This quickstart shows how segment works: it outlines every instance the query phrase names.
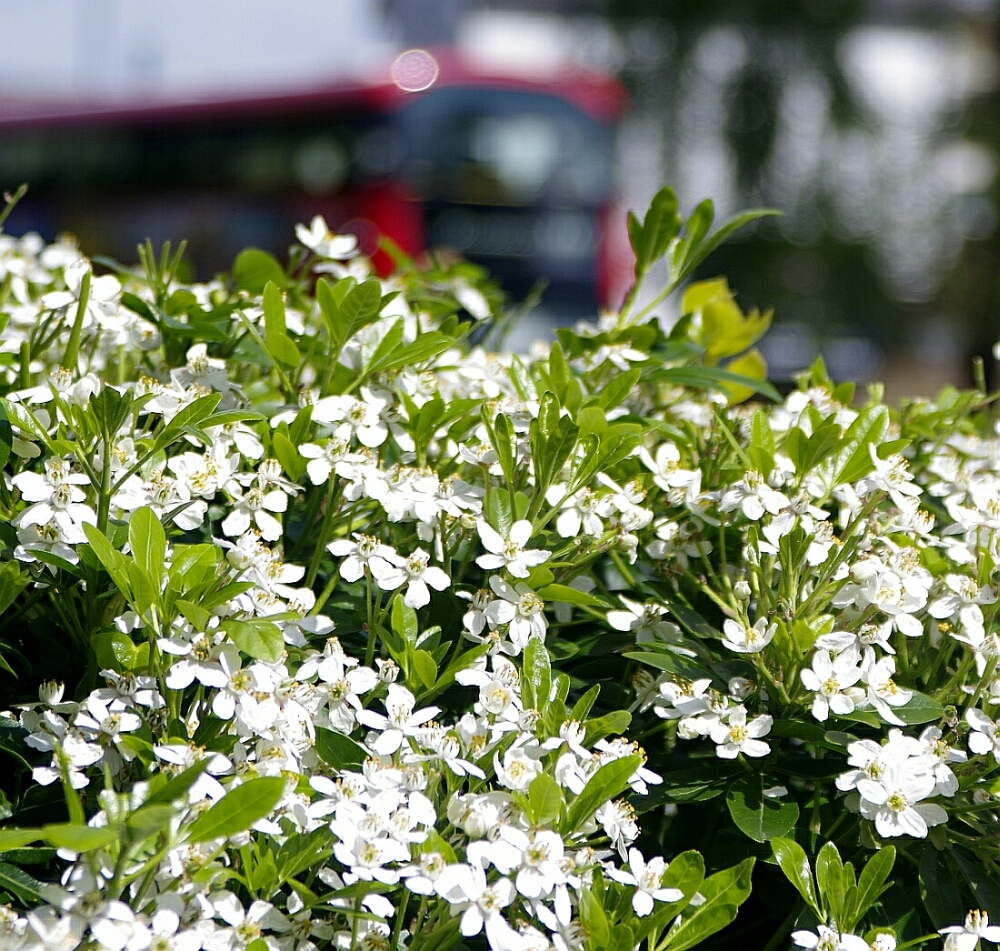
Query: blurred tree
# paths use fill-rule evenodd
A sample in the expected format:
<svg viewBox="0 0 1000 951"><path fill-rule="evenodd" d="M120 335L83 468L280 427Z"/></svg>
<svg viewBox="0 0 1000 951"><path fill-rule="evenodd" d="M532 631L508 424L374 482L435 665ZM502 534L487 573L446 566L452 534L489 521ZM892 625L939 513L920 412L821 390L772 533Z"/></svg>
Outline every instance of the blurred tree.
<svg viewBox="0 0 1000 951"><path fill-rule="evenodd" d="M892 357L949 324L953 333L952 352L972 344L979 353L995 338L1000 257L995 213L998 198L951 196L934 179L935 150L966 135L996 150L999 143L997 88L970 101L965 114L944 98L923 117L886 115L851 71L850 43L879 29L946 45L981 32L997 52L997 4L933 0L905 4L881 0L608 0L607 10L627 49L622 75L633 94L637 115L657 118L663 176L682 185L693 142L715 123L718 157L706 152L724 205L773 204L789 213L785 221L765 221L744 241L726 247L704 266L704 275L726 271L745 306L776 307L779 332L783 323L795 328L797 345L776 355L793 363L804 358L803 347L826 345L836 373L862 377L876 372L871 342ZM836 144L843 153L815 161L809 172L797 167L788 143L803 120L827 123L816 139L826 151ZM918 249L937 257L947 281L930 273L908 290L893 265L894 249ZM879 170L859 173L875 199L850 192L850 174L866 161ZM692 91L706 86L705 75L721 87L721 94L692 107ZM914 172L911 202L880 186L904 182ZM789 107L803 87L822 90L804 110ZM927 181L938 186L937 205L926 212L919 208ZM906 165L892 151L902 143L925 151ZM884 225L900 213L897 234L887 239ZM847 187L829 172L846 163ZM970 207L980 216L976 227L967 229ZM950 347L924 347L925 352L943 354ZM949 259L961 250L957 266L948 269ZM882 133L895 122L895 139ZM905 114L902 100L888 107Z"/></svg>

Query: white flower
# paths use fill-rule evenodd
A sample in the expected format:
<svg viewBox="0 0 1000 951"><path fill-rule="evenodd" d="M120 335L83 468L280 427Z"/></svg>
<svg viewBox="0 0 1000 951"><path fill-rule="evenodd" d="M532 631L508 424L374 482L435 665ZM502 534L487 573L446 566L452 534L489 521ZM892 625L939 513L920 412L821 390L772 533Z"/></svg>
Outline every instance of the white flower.
<svg viewBox="0 0 1000 951"><path fill-rule="evenodd" d="M811 951L871 951L867 942L862 937L851 934L842 935L835 929L822 925L818 925L816 933L810 931L800 930L792 933L791 938L795 944Z"/></svg>
<svg viewBox="0 0 1000 951"><path fill-rule="evenodd" d="M460 921L460 931L463 936L470 937L479 934L484 928L492 951L520 951L522 939L503 917L502 910L512 903L515 894L514 885L508 878L501 878L492 885L488 883L485 872L479 865L470 865L460 881L462 890L468 903Z"/></svg>
<svg viewBox="0 0 1000 951"><path fill-rule="evenodd" d="M498 782L507 788L522 791L527 789L533 779L542 772L542 766L540 760L523 746L513 746L505 752L501 763L498 755L494 755L494 765Z"/></svg>
<svg viewBox="0 0 1000 951"><path fill-rule="evenodd" d="M429 565L430 556L420 548L406 557L398 556L390 563L390 567L379 574L377 578L380 587L384 590L394 590L405 583L407 587L403 602L413 608L423 607L431 601L428 586L440 591L448 587L451 581L447 574L440 568Z"/></svg>
<svg viewBox="0 0 1000 951"><path fill-rule="evenodd" d="M369 710L363 710L357 713L357 721L374 729L383 731L372 744L372 748L381 755L390 755L398 751L407 736L416 736L418 727L435 717L440 709L430 706L414 713L415 697L408 689L401 685L393 683L389 685L385 705L388 716L384 716Z"/></svg>
<svg viewBox="0 0 1000 951"><path fill-rule="evenodd" d="M633 895L632 904L635 913L643 918L653 911L654 901L675 902L683 898L683 892L678 888L662 888L662 879L669 866L662 857L656 856L646 861L637 848L631 848L628 853L630 874L610 866L605 869L608 876L624 884L633 885L636 889Z"/></svg>
<svg viewBox="0 0 1000 951"><path fill-rule="evenodd" d="M506 539L484 520L477 521L477 529L483 544L488 553L477 558L477 565L488 570L506 568L510 574L516 578L527 578L531 568L541 564L551 557L551 552L539 549L524 549L525 544L530 540L532 532L531 522L525 519L513 523Z"/></svg>
<svg viewBox="0 0 1000 951"><path fill-rule="evenodd" d="M819 650L812 656L812 669L803 669L800 675L804 686L815 694L812 706L812 715L821 722L827 719L831 710L837 715L844 715L853 712L856 701L844 691L854 685L861 677L861 670L858 664L858 654L854 651L849 649L832 660L827 650Z"/></svg>
<svg viewBox="0 0 1000 951"><path fill-rule="evenodd" d="M862 670L862 679L867 687L867 699L885 721L898 725L904 725L903 721L892 711L891 707L904 705L912 698L913 692L895 684L892 676L895 671L895 660L892 656L883 657L878 661L874 661L871 654L864 664Z"/></svg>
<svg viewBox="0 0 1000 951"><path fill-rule="evenodd" d="M605 497L600 497L592 490L585 487L569 496L565 496L566 490L565 485L553 485L546 494L546 500L553 505L559 504L561 510L556 522L556 531L562 538L572 538L581 533L598 538L604 531L604 520L610 513L610 501Z"/></svg>
<svg viewBox="0 0 1000 951"><path fill-rule="evenodd" d="M726 619L723 626L724 638L722 642L723 646L735 652L742 653L757 653L764 649L771 641L775 635L777 628L776 624L767 625L767 619L762 617L751 627L745 626L732 619Z"/></svg>
<svg viewBox="0 0 1000 951"><path fill-rule="evenodd" d="M662 618L668 612L664 606L651 602L643 604L630 600L622 595L618 595L626 610L608 612L607 621L616 630L635 634L636 642L640 644L657 642L668 643L677 643L681 638L680 628L675 624Z"/></svg>
<svg viewBox="0 0 1000 951"><path fill-rule="evenodd" d="M921 801L935 793L936 782L932 773L925 771L916 772L907 762L888 762L877 777L862 779L856 785L861 798L861 813L865 818L874 820L877 833L883 837L907 835L917 838L925 838L929 827L947 822L947 814L941 806Z"/></svg>
<svg viewBox="0 0 1000 951"><path fill-rule="evenodd" d="M968 736L968 742L969 748L973 753L982 754L992 753L996 761L1000 764L1000 725L988 717L981 711L975 708L970 708L966 714L966 719L972 729Z"/></svg>
<svg viewBox="0 0 1000 951"><path fill-rule="evenodd" d="M770 745L759 739L770 731L774 719L768 715L758 716L748 723L746 708L740 705L730 711L725 721L720 721L711 728L710 737L717 744L716 753L720 758L733 759L740 753L750 757L762 757L770 752Z"/></svg>
<svg viewBox="0 0 1000 951"><path fill-rule="evenodd" d="M980 587L974 580L964 575L949 574L943 579L950 592L927 605L927 612L936 619L958 618L967 636L974 637L982 637L984 633L984 618L981 606L995 603L997 599L995 594L989 586Z"/></svg>
<svg viewBox="0 0 1000 951"><path fill-rule="evenodd" d="M989 925L989 917L987 912L980 910L970 910L967 915L963 925L954 925L940 929L939 933L946 936L946 947L953 951L973 951L982 938L994 944L1000 943L1000 926Z"/></svg>
<svg viewBox="0 0 1000 951"><path fill-rule="evenodd" d="M544 616L544 603L532 589L524 582L512 585L495 575L489 578L490 587L499 598L490 602L485 611L485 615L491 626L507 623L509 638L514 649L512 653L516 654L523 650L531 636L544 639L547 628L547 623Z"/></svg>
<svg viewBox="0 0 1000 951"><path fill-rule="evenodd" d="M357 239L354 234L338 234L331 232L323 216L315 215L308 228L301 224L296 225L295 233L299 242L311 250L319 257L331 260L344 260L354 257L359 253Z"/></svg>
<svg viewBox="0 0 1000 951"><path fill-rule="evenodd" d="M355 543L345 539L337 539L327 545L327 550L336 557L341 557L345 559L340 568L340 575L346 582L354 582L363 577L367 571L377 578L391 570L397 553L391 547L383 544L374 536L354 532Z"/></svg>
<svg viewBox="0 0 1000 951"><path fill-rule="evenodd" d="M775 516L790 505L789 501L785 495L771 488L758 470L749 470L741 480L722 496L719 505L720 512L730 512L739 507L747 518L756 521L762 518L766 512Z"/></svg>
<svg viewBox="0 0 1000 951"><path fill-rule="evenodd" d="M230 513L223 521L221 526L223 533L230 537L241 536L255 523L262 537L268 541L275 541L282 537L282 525L271 513L282 513L287 510L288 496L284 491L277 489L266 491L257 483L244 491L235 480L231 480L226 486L226 491L232 496L234 504Z"/></svg>

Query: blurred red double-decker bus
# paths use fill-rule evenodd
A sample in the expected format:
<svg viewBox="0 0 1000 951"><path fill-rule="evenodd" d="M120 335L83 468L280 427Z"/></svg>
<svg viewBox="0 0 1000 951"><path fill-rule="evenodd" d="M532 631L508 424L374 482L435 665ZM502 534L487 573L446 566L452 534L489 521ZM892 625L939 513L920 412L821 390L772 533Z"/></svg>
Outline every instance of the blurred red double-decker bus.
<svg viewBox="0 0 1000 951"><path fill-rule="evenodd" d="M588 314L620 297L630 278L623 249L624 223L614 211L613 165L615 129L626 100L621 86L611 77L579 69L529 76L476 69L452 52L410 51L374 80L286 94L142 105L0 103L0 186L7 191L26 181L30 191L6 225L8 233L36 230L48 239L63 231L75 234L87 252L131 261L139 242L188 239L188 257L201 279L228 267L238 250L251 245L282 255L297 223L320 213L334 229L357 233L363 248L373 254L383 234L412 254L443 246L489 268L513 296L524 295L540 278L548 282L544 305L556 318Z"/></svg>

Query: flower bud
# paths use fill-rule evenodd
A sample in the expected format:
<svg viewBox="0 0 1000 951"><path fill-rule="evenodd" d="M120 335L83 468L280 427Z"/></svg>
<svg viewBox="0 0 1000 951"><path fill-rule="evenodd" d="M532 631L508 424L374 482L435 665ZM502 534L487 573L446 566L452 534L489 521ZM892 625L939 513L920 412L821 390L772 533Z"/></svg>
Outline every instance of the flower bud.
<svg viewBox="0 0 1000 951"><path fill-rule="evenodd" d="M380 682L384 684L389 684L393 683L397 680L399 673L399 666L391 659L377 659L376 663L378 667L378 674Z"/></svg>
<svg viewBox="0 0 1000 951"><path fill-rule="evenodd" d="M42 703L49 705L54 705L61 702L65 687L65 683L51 680L42 683L39 687L39 698Z"/></svg>
<svg viewBox="0 0 1000 951"><path fill-rule="evenodd" d="M540 714L538 710L534 709L526 709L521 712L518 717L518 728L524 732L533 733L540 718Z"/></svg>
<svg viewBox="0 0 1000 951"><path fill-rule="evenodd" d="M735 583L734 588L734 593L738 600L745 602L750 599L752 592L749 583L745 580L740 580Z"/></svg>
<svg viewBox="0 0 1000 951"><path fill-rule="evenodd" d="M753 691L755 686L753 682L743 677L735 676L728 681L728 691L731 697L738 702L741 702L749 696Z"/></svg>

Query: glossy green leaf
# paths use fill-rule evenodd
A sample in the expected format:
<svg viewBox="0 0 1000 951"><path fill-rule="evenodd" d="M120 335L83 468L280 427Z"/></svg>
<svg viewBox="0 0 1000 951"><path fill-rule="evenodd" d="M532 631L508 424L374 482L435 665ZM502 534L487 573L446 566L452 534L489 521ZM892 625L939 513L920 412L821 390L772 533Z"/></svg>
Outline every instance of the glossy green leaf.
<svg viewBox="0 0 1000 951"><path fill-rule="evenodd" d="M809 861L804 850L793 840L775 836L770 841L776 860L786 877L797 890L809 906L818 914L822 914Z"/></svg>
<svg viewBox="0 0 1000 951"><path fill-rule="evenodd" d="M956 879L955 875L948 865L946 853L940 852L929 842L925 847L920 861L919 876L920 896L935 928L942 928L962 921L966 910ZM879 857L884 850L880 850L874 856ZM863 907L859 900L859 908ZM865 876L862 872L862 882Z"/></svg>
<svg viewBox="0 0 1000 951"><path fill-rule="evenodd" d="M761 843L783 836L793 829L799 816L799 809L794 800L773 798L763 795L763 784L760 775L740 777L730 787L726 796L726 805L735 824L749 838Z"/></svg>
<svg viewBox="0 0 1000 951"><path fill-rule="evenodd" d="M754 858L747 858L734 867L715 874L706 879L699 890L704 899L693 911L683 917L681 925L669 935L665 947L673 951L684 951L697 945L726 926L734 920L739 908L751 892L751 876L754 863Z"/></svg>
<svg viewBox="0 0 1000 951"><path fill-rule="evenodd" d="M67 849L80 853L103 848L117 840L119 834L113 829L87 826L74 823L63 823L43 826L41 830L43 839L57 848Z"/></svg>
<svg viewBox="0 0 1000 951"><path fill-rule="evenodd" d="M129 523L129 540L133 559L149 579L158 594L163 583L166 570L166 536L161 522L151 508L143 506L132 513Z"/></svg>
<svg viewBox="0 0 1000 951"><path fill-rule="evenodd" d="M540 637L530 637L524 651L522 681L523 701L526 709L535 709L543 714L548 703L551 689L551 664L548 651Z"/></svg>
<svg viewBox="0 0 1000 951"><path fill-rule="evenodd" d="M282 798L287 783L283 777L265 777L248 780L230 791L187 827L187 839L191 844L231 836L249 829L254 823L269 815Z"/></svg>
<svg viewBox="0 0 1000 951"><path fill-rule="evenodd" d="M907 725L916 725L940 720L944 715L944 709L941 703L930 697L918 691L913 691L912 697L905 704L891 708L897 717Z"/></svg>
<svg viewBox="0 0 1000 951"><path fill-rule="evenodd" d="M877 446L884 438L889 426L889 419L887 407L879 405L864 409L845 432L841 447L836 456L829 459L824 469L828 475L828 484L832 486L856 481L870 472L873 466L869 447Z"/></svg>
<svg viewBox="0 0 1000 951"><path fill-rule="evenodd" d="M528 789L527 800L531 822L538 826L547 826L557 822L561 814L564 803L564 799L561 787L551 776L544 772L537 775L530 784Z"/></svg>
<svg viewBox="0 0 1000 951"><path fill-rule="evenodd" d="M270 663L274 663L281 659L284 649L284 639L280 628L272 622L258 619L250 621L241 621L226 619L220 625L230 639L239 649L253 658L263 660Z"/></svg>
<svg viewBox="0 0 1000 951"><path fill-rule="evenodd" d="M826 842L817 855L815 863L815 877L821 904L835 921L841 924L845 919L845 910L846 884L844 880L844 867L838 851L832 842Z"/></svg>
<svg viewBox="0 0 1000 951"><path fill-rule="evenodd" d="M138 648L129 636L116 629L100 631L91 638L91 644L100 668L120 672L131 669L136 658Z"/></svg>
<svg viewBox="0 0 1000 951"><path fill-rule="evenodd" d="M566 818L562 824L564 833L574 833L603 804L615 798L628 786L628 780L643 763L643 757L637 754L632 755L604 764L589 780L570 806Z"/></svg>
<svg viewBox="0 0 1000 951"><path fill-rule="evenodd" d="M893 846L884 846L868 859L859 877L853 905L843 916L845 930L853 930L885 890L889 887L886 883L895 863L896 851ZM923 874L923 864L921 864L921 877ZM940 882L941 887L945 887L945 882ZM954 887L953 879L949 884Z"/></svg>
<svg viewBox="0 0 1000 951"><path fill-rule="evenodd" d="M329 765L338 771L355 769L360 768L368 757L368 753L358 744L347 736L335 731L317 726L314 748L321 758Z"/></svg>
<svg viewBox="0 0 1000 951"><path fill-rule="evenodd" d="M288 279L278 261L271 254L256 248L248 248L239 253L233 265L232 274L238 286L254 294L261 294L268 283L272 282L280 288L288 287Z"/></svg>
<svg viewBox="0 0 1000 951"><path fill-rule="evenodd" d="M19 868L7 862L0 862L0 890L5 890L25 904L30 906L44 901L40 892L41 883Z"/></svg>

